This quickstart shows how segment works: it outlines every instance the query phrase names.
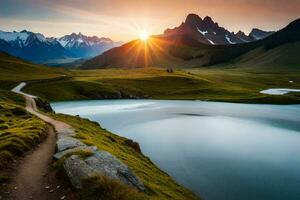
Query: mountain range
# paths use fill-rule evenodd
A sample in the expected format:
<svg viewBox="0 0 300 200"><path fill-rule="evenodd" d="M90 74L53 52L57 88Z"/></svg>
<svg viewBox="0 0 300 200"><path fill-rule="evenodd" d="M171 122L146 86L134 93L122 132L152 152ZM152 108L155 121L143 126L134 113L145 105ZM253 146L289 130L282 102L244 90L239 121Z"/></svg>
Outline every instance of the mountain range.
<svg viewBox="0 0 300 200"><path fill-rule="evenodd" d="M263 39L274 33L273 31L268 32L255 28L251 31L249 35L247 35L241 31L236 32L238 33L231 32L224 28L219 26L218 23L214 22L211 17L207 16L203 19L195 14L189 14L184 22L179 26L175 28L165 30L163 36L168 37L175 35L181 35L192 38L202 43L207 44L217 45L232 44L252 42L258 40Z"/></svg>
<svg viewBox="0 0 300 200"><path fill-rule="evenodd" d="M111 48L121 45L121 42L115 42L108 38L99 38L95 36L90 37L82 34L81 33L77 34L73 33L59 38L50 37L52 38L46 38L43 34L39 33L35 33L28 31L24 30L20 32L8 32L0 31L0 50L32 62L39 63L45 63L50 62L54 60L59 60L76 59L89 58L100 54L105 51Z"/></svg>
<svg viewBox="0 0 300 200"><path fill-rule="evenodd" d="M248 63L263 63L263 66L287 65L296 67L300 65L300 60L297 53L300 48L300 19L293 21L286 27L276 32L267 32L255 29L247 36L241 33L234 34L217 25L208 17L202 19L194 14L189 14L186 19L179 27L172 29L168 29L161 35L152 36L147 42L136 40L129 42L119 47L111 49L96 57L86 62L82 65L82 69L121 67L147 67L151 66L162 67L196 67L216 65L222 63L224 64L239 61L247 61ZM256 62L250 61L256 59ZM243 56L243 59L238 58ZM258 61L257 58L262 58ZM246 39L250 41L245 42Z"/></svg>

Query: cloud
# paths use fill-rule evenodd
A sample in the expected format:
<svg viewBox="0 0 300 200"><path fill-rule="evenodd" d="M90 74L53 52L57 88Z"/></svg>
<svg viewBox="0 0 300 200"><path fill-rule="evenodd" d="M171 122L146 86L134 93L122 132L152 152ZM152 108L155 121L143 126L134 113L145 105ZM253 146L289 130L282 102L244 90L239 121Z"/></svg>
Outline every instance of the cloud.
<svg viewBox="0 0 300 200"><path fill-rule="evenodd" d="M249 32L253 27L257 27L270 30L279 29L295 18L299 17L300 5L299 0L192 0L120 0L19 0L1 0L0 17L5 23L1 26L13 28L22 26L16 21L23 22L23 28L32 27L38 29L45 30L47 35L56 33L56 35L76 31L81 28L81 32L103 36L112 36L118 39L127 40L135 37L141 29L145 29L152 33L161 33L165 28L177 26L182 22L187 14L192 12L198 14L202 17L209 15L223 26L231 30L236 31L240 29Z"/></svg>

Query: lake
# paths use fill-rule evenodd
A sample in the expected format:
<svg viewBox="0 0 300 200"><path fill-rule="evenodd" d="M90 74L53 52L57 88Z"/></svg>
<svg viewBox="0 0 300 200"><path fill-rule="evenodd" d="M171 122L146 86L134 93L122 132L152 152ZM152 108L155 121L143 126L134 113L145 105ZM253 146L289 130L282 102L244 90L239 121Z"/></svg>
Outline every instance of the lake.
<svg viewBox="0 0 300 200"><path fill-rule="evenodd" d="M136 140L141 146L143 153L151 158L151 160L180 183L207 200L300 200L300 105L261 105L195 101L133 100L97 100L95 101L77 101L52 103L51 105L56 112L81 116L99 122L101 126L114 133Z"/></svg>

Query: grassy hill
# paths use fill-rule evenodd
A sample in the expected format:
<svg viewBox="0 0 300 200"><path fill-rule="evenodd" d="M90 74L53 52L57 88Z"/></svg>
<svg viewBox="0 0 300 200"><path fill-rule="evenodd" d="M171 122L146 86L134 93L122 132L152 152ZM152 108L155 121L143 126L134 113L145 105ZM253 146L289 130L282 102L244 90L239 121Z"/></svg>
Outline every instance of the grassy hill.
<svg viewBox="0 0 300 200"><path fill-rule="evenodd" d="M0 56L0 83L6 83L0 85L0 184L7 181L11 176L9 168L13 160L17 159L21 155L32 148L45 138L46 134L46 123L27 112L24 108L25 103L22 96L15 94L9 91L19 82L24 81L29 82L32 87L38 86L38 91L47 99L52 99L44 94L49 94L56 98L73 99L80 97L89 98L92 93L97 89L102 95L106 93L100 83L85 79L93 74L87 74L81 71L68 72L60 69L54 69L36 65L25 62L17 58L1 53ZM147 189L146 199L176 199L180 200L185 199L200 199L192 193L192 192L178 184L167 174L159 169L149 158L137 152L125 142L127 139L113 134L102 128L96 123L76 117L57 115L53 113L47 113L55 118L62 120L71 125L76 129L77 137L82 140L87 144L99 146L99 149L107 150L127 164L143 181ZM108 188L113 191L114 187L117 192L119 184L104 186L100 184L109 184L109 181L103 182L96 180L88 186L88 194L82 194L90 196L100 195L104 187ZM152 74L148 73L148 77L158 76L156 71ZM123 74L113 73L117 76L122 77L128 73L122 72ZM109 92L114 89L110 87L105 89ZM2 188L0 188L0 194L2 197ZM72 77L78 76L77 81ZM135 74L139 78L141 73ZM92 79L98 79L94 75Z"/></svg>
<svg viewBox="0 0 300 200"><path fill-rule="evenodd" d="M278 46L278 47L267 50L261 47L253 50L239 57L232 61L229 65L236 68L240 68L244 70L261 71L283 71L287 72L300 71L300 60L299 56L300 48L300 41L296 42L290 43Z"/></svg>
<svg viewBox="0 0 300 200"><path fill-rule="evenodd" d="M60 69L56 69L50 68L44 66L38 65L33 64L12 56L8 54L1 52L0 53L0 89L10 89L15 85L21 81L33 80L44 79L59 77L60 77L64 74L64 70Z"/></svg>
<svg viewBox="0 0 300 200"><path fill-rule="evenodd" d="M60 77L64 73L60 70L55 70L42 66L32 64L2 52L0 52L0 183L5 179L9 178L9 174L3 174L3 169L9 167L8 163L20 155L34 147L37 144L45 137L46 124L41 120L27 112L24 109L25 102L22 96L10 92L10 90L22 81L46 79L51 78Z"/></svg>

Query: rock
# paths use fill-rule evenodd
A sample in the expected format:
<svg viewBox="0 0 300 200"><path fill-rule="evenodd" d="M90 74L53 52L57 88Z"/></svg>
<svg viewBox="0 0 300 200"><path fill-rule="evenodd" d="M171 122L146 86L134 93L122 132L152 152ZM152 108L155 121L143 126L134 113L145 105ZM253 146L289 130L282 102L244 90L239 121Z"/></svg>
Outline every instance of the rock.
<svg viewBox="0 0 300 200"><path fill-rule="evenodd" d="M53 158L60 159L67 154L76 154L76 151L90 151L94 154L85 159L77 155L72 155L64 160L63 167L73 186L78 189L82 189L82 183L83 179L89 178L97 174L104 175L112 179L114 179L124 183L124 184L135 187L139 190L144 191L145 189L144 185L134 173L124 164L113 155L105 151L97 150L97 147L93 146L88 146L76 139L68 136L61 136L57 141L57 152ZM130 146L140 153L141 153L138 143L131 140L127 140L129 141L125 141L128 146Z"/></svg>
<svg viewBox="0 0 300 200"><path fill-rule="evenodd" d="M126 146L128 146L132 148L137 152L141 154L142 154L141 147L140 149L139 143L136 142L130 139L128 139L123 142Z"/></svg>
<svg viewBox="0 0 300 200"><path fill-rule="evenodd" d="M145 189L144 185L143 184L135 174L129 169L127 165L124 164L111 154L107 152L98 150L94 155L86 159L85 162L96 172L104 175L113 179L118 180L126 184L126 185L130 185L137 188L138 189L144 191Z"/></svg>
<svg viewBox="0 0 300 200"><path fill-rule="evenodd" d="M35 98L35 102L38 108L44 111L49 112L54 112L51 106L47 101L40 98Z"/></svg>
<svg viewBox="0 0 300 200"><path fill-rule="evenodd" d="M78 140L74 138L70 137L62 137L58 139L56 145L57 143L57 148L58 152L64 151L65 150L74 148L82 146L87 146Z"/></svg>
<svg viewBox="0 0 300 200"><path fill-rule="evenodd" d="M95 146L78 146L80 147L76 147L71 149L70 148L66 150L58 152L59 153L54 154L54 156L53 157L58 160L62 158L63 157L68 154L72 154L72 153L74 154L79 151L90 151L91 153L95 153L97 151L97 147Z"/></svg>
<svg viewBox="0 0 300 200"><path fill-rule="evenodd" d="M63 165L67 175L69 178L71 183L75 188L80 189L82 188L82 180L87 178L91 176L93 173L94 172L92 168L86 163L77 155L72 155L72 156L68 158L64 161L64 165Z"/></svg>
<svg viewBox="0 0 300 200"><path fill-rule="evenodd" d="M71 137L75 135L74 130L69 128L64 128L66 129L60 129L58 132L58 139L64 138L67 137Z"/></svg>

